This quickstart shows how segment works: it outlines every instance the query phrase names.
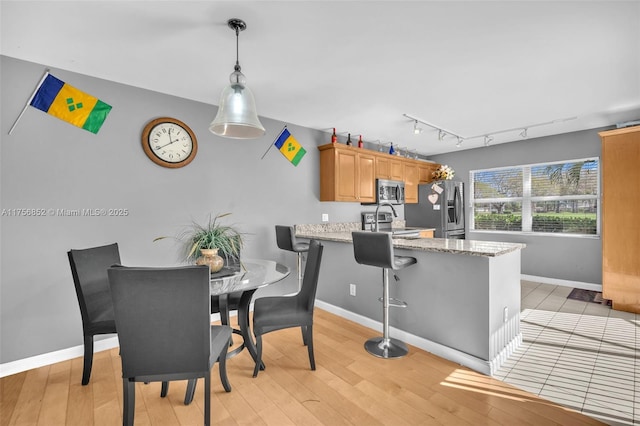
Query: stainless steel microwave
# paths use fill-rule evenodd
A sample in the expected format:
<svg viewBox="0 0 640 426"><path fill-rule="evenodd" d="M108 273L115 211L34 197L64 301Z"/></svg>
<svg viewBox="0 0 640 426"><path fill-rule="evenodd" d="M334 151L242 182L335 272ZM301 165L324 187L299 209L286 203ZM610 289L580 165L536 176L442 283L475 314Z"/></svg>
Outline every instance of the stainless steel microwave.
<svg viewBox="0 0 640 426"><path fill-rule="evenodd" d="M376 179L376 203L380 204L384 202L399 205L405 203L405 187L403 181Z"/></svg>

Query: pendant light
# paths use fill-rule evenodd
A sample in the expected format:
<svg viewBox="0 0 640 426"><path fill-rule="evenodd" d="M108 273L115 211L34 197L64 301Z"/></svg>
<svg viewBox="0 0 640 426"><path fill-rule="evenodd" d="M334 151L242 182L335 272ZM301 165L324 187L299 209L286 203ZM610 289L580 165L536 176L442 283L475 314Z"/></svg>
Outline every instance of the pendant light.
<svg viewBox="0 0 640 426"><path fill-rule="evenodd" d="M234 71L230 76L230 85L225 88L221 95L217 114L209 128L212 133L225 137L239 139L251 139L260 137L265 134L265 129L258 119L254 98L252 92L246 85L246 78L241 72L239 61L238 46L239 32L246 30L246 24L242 19L228 19L228 26L236 32L236 52L237 56Z"/></svg>

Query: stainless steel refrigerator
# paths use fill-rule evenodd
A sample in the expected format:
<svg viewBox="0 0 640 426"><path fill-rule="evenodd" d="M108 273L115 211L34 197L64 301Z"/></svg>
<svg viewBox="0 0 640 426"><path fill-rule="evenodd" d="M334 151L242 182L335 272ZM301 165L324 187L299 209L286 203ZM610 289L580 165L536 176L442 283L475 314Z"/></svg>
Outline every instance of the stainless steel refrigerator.
<svg viewBox="0 0 640 426"><path fill-rule="evenodd" d="M438 238L465 239L464 191L463 182L457 182L449 180L444 180L418 185L418 203L404 205L406 227L414 227L435 228L434 237Z"/></svg>

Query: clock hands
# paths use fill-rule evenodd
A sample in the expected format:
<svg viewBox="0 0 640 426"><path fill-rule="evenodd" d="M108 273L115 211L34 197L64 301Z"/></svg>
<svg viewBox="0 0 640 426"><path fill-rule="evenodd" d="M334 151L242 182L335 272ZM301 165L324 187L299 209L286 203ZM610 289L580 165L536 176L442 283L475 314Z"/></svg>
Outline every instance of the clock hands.
<svg viewBox="0 0 640 426"><path fill-rule="evenodd" d="M158 147L157 146L156 150L159 150L167 146L179 141L179 139L171 140L171 129L168 129L169 143L166 144Z"/></svg>

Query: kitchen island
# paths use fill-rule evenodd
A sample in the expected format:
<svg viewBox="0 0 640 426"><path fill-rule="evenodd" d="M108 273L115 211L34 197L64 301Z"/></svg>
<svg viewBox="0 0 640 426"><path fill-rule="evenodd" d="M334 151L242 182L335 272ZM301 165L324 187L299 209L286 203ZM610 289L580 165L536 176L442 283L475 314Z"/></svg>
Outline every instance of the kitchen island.
<svg viewBox="0 0 640 426"><path fill-rule="evenodd" d="M520 344L522 339L519 327L520 317L520 256L525 244L431 238L393 238L396 255L414 256L418 263L395 273L401 281L391 280L391 297L408 302L408 307L391 309L390 314L391 336L430 352L488 375L493 375ZM360 223L339 223L341 224L296 225L296 237L322 240L325 246L317 294L318 306L372 328L372 336L381 334L382 309L378 299L382 294L382 274L380 268L357 264L354 257L351 232L359 229ZM350 296L350 284L356 284L356 296Z"/></svg>

